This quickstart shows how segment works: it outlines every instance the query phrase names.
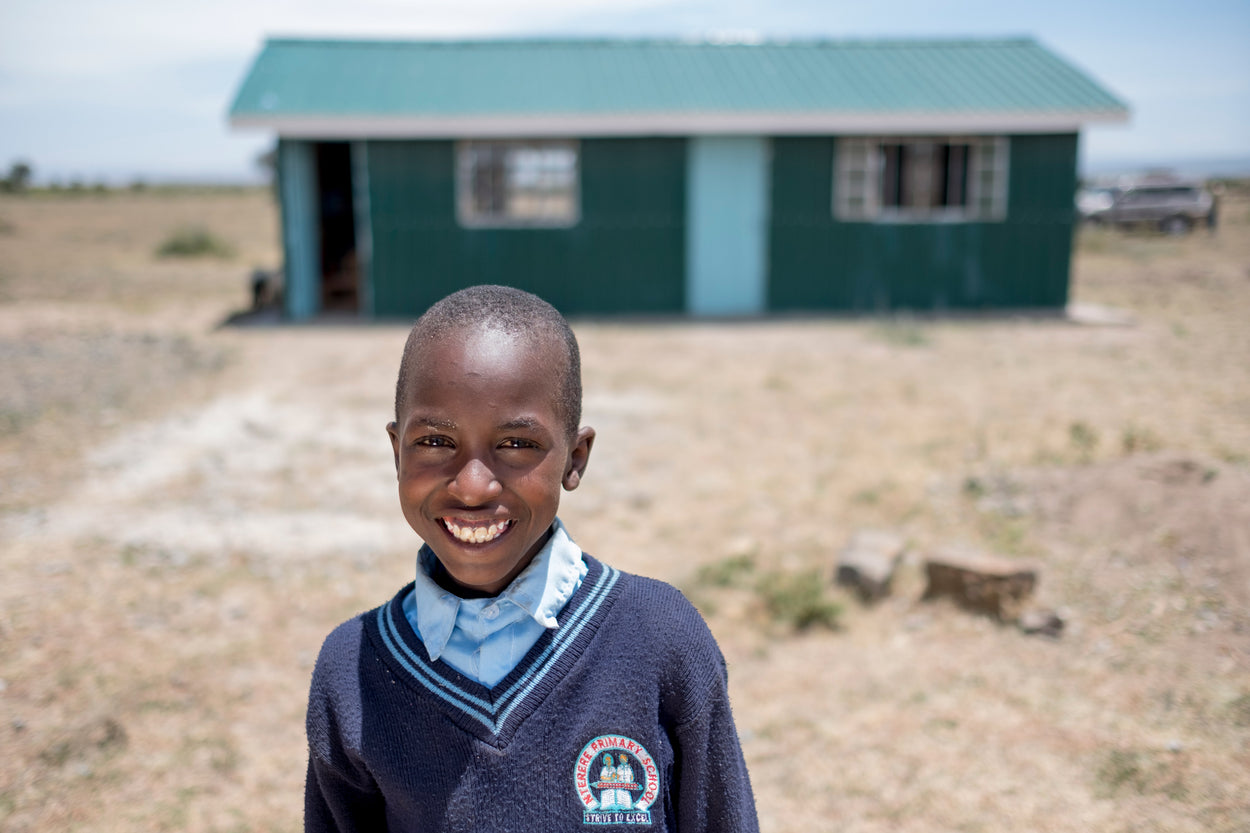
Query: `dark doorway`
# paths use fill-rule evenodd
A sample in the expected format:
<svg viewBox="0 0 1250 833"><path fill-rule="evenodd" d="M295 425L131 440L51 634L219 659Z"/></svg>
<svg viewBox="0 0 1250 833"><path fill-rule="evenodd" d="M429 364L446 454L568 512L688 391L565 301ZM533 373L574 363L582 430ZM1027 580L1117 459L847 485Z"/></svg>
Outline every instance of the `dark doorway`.
<svg viewBox="0 0 1250 833"><path fill-rule="evenodd" d="M319 202L321 292L321 308L325 311L359 311L359 273L356 249L354 209L352 196L351 153L350 144L345 142L328 142L315 145Z"/></svg>

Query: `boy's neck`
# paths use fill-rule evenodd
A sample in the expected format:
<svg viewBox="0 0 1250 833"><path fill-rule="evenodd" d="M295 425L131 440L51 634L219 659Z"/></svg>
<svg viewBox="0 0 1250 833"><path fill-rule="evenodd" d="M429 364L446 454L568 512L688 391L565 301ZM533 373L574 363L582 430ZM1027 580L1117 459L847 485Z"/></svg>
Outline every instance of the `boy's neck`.
<svg viewBox="0 0 1250 833"><path fill-rule="evenodd" d="M462 599L472 599L493 598L499 596L516 580L515 575L507 585L496 593L492 593L460 584L446 569L440 560L436 556L430 569L430 577L439 587ZM524 572L550 540L554 530L554 526L549 528L541 538L539 545L535 548L534 552L517 574Z"/></svg>
<svg viewBox="0 0 1250 833"><path fill-rule="evenodd" d="M489 598L496 594L492 594L459 584L444 567L436 557L430 571L430 576L437 585L443 589L462 599L468 599Z"/></svg>

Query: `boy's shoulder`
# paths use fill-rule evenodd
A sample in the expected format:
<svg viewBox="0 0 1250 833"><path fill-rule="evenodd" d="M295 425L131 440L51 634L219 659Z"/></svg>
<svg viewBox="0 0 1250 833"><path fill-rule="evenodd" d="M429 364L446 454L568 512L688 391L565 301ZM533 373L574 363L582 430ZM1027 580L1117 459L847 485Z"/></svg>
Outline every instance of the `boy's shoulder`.
<svg viewBox="0 0 1250 833"><path fill-rule="evenodd" d="M692 651L698 654L711 653L719 657L719 650L710 629L695 605L676 587L662 580L636 574L620 571L622 589L613 609L613 613L634 622L642 623L643 630L657 650L667 647L666 653L686 654Z"/></svg>
<svg viewBox="0 0 1250 833"><path fill-rule="evenodd" d="M664 619L677 619L682 620L694 617L701 619L696 608L678 588L662 580L623 571L618 571L623 581L623 597L620 602L635 608L643 607Z"/></svg>
<svg viewBox="0 0 1250 833"><path fill-rule="evenodd" d="M625 626L617 628L610 646L615 652L615 660L626 677L633 675L638 679L656 678L663 693L664 711L680 723L699 713L716 698L727 682L727 667L722 653L709 627L697 609L679 589L662 580L621 572L622 589L612 611L613 619ZM619 644L623 637L630 645Z"/></svg>
<svg viewBox="0 0 1250 833"><path fill-rule="evenodd" d="M333 677L341 673L354 674L362 656L371 650L370 624L376 629L376 621L380 614L395 605L402 604L403 598L411 592L414 583L410 582L381 604L355 614L335 627L323 640L316 663L314 678Z"/></svg>
<svg viewBox="0 0 1250 833"><path fill-rule="evenodd" d="M314 689L323 686L334 687L338 681L353 679L357 673L365 639L365 617L369 614L361 613L339 624L323 640L315 665L313 673Z"/></svg>

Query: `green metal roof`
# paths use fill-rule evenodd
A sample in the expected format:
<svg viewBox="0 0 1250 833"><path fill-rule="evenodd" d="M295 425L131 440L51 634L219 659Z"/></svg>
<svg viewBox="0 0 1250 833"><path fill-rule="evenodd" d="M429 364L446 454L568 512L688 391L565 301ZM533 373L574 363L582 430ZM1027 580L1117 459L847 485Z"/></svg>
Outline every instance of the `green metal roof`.
<svg viewBox="0 0 1250 833"><path fill-rule="evenodd" d="M1086 121L1126 119L1127 107L1080 71L1030 39L980 40L815 41L744 43L644 40L531 40L419 41L271 39L266 44L245 79L229 112L234 125L267 127L285 135L354 136L536 134L589 135L664 133L777 132L967 129L1073 130Z"/></svg>

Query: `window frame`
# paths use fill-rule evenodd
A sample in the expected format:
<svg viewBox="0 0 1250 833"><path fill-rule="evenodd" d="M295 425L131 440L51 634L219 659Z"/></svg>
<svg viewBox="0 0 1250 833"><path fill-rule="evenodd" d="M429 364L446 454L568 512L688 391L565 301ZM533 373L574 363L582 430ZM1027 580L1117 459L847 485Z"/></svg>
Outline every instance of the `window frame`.
<svg viewBox="0 0 1250 833"><path fill-rule="evenodd" d="M832 211L835 219L846 222L868 222L902 224L1000 222L1006 219L1007 213L1010 144L1007 136L966 136L960 135L888 136L841 136L835 140L835 153ZM931 149L944 146L961 145L968 147L966 154L960 154L965 173L962 179L965 191L963 204L925 207L888 206L883 201L886 147L927 146ZM901 179L910 174L900 162L895 168Z"/></svg>
<svg viewBox="0 0 1250 833"><path fill-rule="evenodd" d="M581 142L576 139L466 139L455 142L455 201L457 220L462 227L476 229L514 228L523 229L546 228L567 228L579 225L581 218ZM528 215L514 212L516 207L515 183L509 182L509 155L525 151L569 150L572 154L572 165L567 173L571 181L566 187L551 188L546 196L539 194L539 200L554 194L566 195L570 205L568 213ZM481 151L500 154L502 174L496 186L504 190L498 197L501 206L498 211L483 211L476 204L474 198L475 163Z"/></svg>

